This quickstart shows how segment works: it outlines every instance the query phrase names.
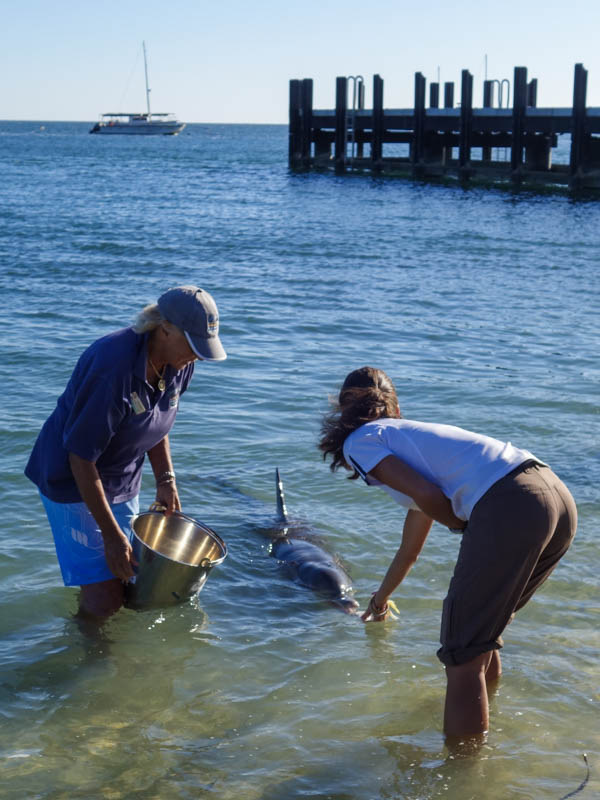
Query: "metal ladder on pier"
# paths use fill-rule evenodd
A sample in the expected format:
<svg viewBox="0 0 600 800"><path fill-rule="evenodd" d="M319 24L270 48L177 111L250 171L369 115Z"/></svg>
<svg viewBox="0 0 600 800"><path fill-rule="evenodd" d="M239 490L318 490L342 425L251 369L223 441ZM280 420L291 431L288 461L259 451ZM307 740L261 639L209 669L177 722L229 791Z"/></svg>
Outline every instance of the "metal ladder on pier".
<svg viewBox="0 0 600 800"><path fill-rule="evenodd" d="M495 79L491 81L492 87L492 108L493 106L493 87L496 86L497 90L498 108L510 108L510 99L511 85L509 80L506 78L501 80ZM508 161L510 157L508 148L504 147L505 148L495 148L496 152L496 160L500 160L500 154L502 150L502 161ZM507 89L506 106L503 105L503 92L505 85Z"/></svg>
<svg viewBox="0 0 600 800"><path fill-rule="evenodd" d="M344 166L348 166L352 168L354 161L358 153L358 144L356 141L356 112L363 109L364 103L364 78L360 75L348 76L347 80L352 83L352 102L351 106L347 105L345 124Z"/></svg>

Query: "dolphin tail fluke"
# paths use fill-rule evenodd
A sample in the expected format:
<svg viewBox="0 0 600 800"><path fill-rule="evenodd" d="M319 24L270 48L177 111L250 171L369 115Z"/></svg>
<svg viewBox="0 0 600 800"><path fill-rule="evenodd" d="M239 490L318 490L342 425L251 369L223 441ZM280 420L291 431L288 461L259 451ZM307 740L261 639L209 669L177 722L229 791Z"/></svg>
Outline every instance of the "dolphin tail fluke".
<svg viewBox="0 0 600 800"><path fill-rule="evenodd" d="M276 470L276 496L278 513L281 521L287 523L288 521L288 515L285 503L285 499L283 490L283 486L278 467Z"/></svg>

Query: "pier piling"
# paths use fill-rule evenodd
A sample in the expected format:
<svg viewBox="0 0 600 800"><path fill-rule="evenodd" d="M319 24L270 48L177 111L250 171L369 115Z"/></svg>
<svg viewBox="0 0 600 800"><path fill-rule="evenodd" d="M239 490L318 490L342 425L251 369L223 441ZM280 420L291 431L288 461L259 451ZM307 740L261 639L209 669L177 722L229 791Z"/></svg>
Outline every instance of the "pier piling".
<svg viewBox="0 0 600 800"><path fill-rule="evenodd" d="M493 81L489 80L484 80L483 89L483 108L491 108L493 104ZM489 165L492 155L492 149L489 145L482 147L482 160L484 163Z"/></svg>
<svg viewBox="0 0 600 800"><path fill-rule="evenodd" d="M421 163L423 159L425 120L425 107L426 81L421 72L415 73L414 96L414 126L412 142L410 144L410 155L414 174L418 176L421 172Z"/></svg>
<svg viewBox="0 0 600 800"><path fill-rule="evenodd" d="M575 68L573 99L572 126L572 138L570 164L571 181L579 188L583 178L584 156L586 140L585 130L586 112L587 72L581 63L576 63Z"/></svg>
<svg viewBox="0 0 600 800"><path fill-rule="evenodd" d="M537 107L537 79L535 78L528 83L527 90L527 106L532 107Z"/></svg>
<svg viewBox="0 0 600 800"><path fill-rule="evenodd" d="M301 113L301 80L290 80L289 89L289 165L297 168L301 159L302 136Z"/></svg>
<svg viewBox="0 0 600 800"><path fill-rule="evenodd" d="M383 165L382 158L382 149L384 128L383 89L384 83L379 74L375 74L373 80L373 103L372 126L371 153L371 162L372 168L376 171L380 171Z"/></svg>
<svg viewBox="0 0 600 800"><path fill-rule="evenodd" d="M515 67L514 72L513 106L512 129L511 158L511 177L514 182L519 183L522 177L522 170L525 124L525 113L527 102L527 69L524 67Z"/></svg>
<svg viewBox="0 0 600 800"><path fill-rule="evenodd" d="M444 87L444 108L454 108L454 82L445 82Z"/></svg>
<svg viewBox="0 0 600 800"><path fill-rule="evenodd" d="M345 171L346 155L347 127L347 79L339 76L336 80L336 97L335 120L335 168L337 172L341 172Z"/></svg>
<svg viewBox="0 0 600 800"><path fill-rule="evenodd" d="M470 175L471 145L472 141L473 101L473 77L468 70L463 70L461 80L460 134L459 143L459 164L460 168L459 173L461 179L467 179Z"/></svg>
<svg viewBox="0 0 600 800"><path fill-rule="evenodd" d="M313 93L313 83L312 79L305 79L302 82L301 93L302 131L302 146L301 150L302 166L306 168L310 167L311 151L312 129Z"/></svg>

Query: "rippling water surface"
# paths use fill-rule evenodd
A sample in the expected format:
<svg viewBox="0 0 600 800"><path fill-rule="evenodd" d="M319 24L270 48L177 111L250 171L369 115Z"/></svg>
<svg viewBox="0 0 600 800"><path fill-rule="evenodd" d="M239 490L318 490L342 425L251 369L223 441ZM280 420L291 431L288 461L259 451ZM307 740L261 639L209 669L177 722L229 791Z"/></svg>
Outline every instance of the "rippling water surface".
<svg viewBox="0 0 600 800"><path fill-rule="evenodd" d="M598 290L600 205L597 201L437 186L386 179L288 174L286 127L190 125L179 138L90 137L82 124L0 123L1 376L4 393L0 443L2 514L0 538L2 796L9 798L239 798L269 800L308 797L361 800L445 798L557 798L576 788L586 775L581 753L588 752L592 777L581 798L600 793L598 584L599 450ZM578 538L554 575L506 631L503 680L492 702L490 741L474 759L454 760L445 749L441 729L445 680L436 655L441 607L459 540L435 525L417 566L395 595L401 618L385 625L365 626L292 583L268 554L265 533L275 514L273 469L281 468L290 512L312 524L350 569L363 608L398 545L404 512L382 494L331 475L315 448L321 414L346 372L367 362L382 367L395 379L405 417L448 422L510 440L550 463L571 488L581 513ZM81 350L96 337L123 325L169 286L194 282L213 292L219 304L227 362L199 365L171 436L184 510L218 530L231 550L225 563L213 571L197 602L158 612L122 611L94 635L75 624L76 591L63 588L42 506L22 471L35 436L59 395ZM141 504L153 501L152 482L146 473Z"/></svg>

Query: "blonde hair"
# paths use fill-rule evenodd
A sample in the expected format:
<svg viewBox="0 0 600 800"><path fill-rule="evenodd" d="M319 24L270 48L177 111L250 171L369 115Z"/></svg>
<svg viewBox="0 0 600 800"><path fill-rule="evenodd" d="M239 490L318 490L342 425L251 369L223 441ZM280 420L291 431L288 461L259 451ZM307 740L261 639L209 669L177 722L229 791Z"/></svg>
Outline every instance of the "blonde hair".
<svg viewBox="0 0 600 800"><path fill-rule="evenodd" d="M146 306L138 314L133 323L133 329L136 333L141 334L153 331L161 324L166 321L162 315L157 304L155 303Z"/></svg>
<svg viewBox="0 0 600 800"><path fill-rule="evenodd" d="M329 455L333 458L330 467L332 472L341 467L351 469L344 460L343 447L345 440L352 432L368 422L382 418L399 418L400 414L397 395L393 383L383 370L366 366L353 371L346 378L341 388L337 402L335 402L333 411L324 417L321 426L321 435L318 446L325 461ZM351 478L355 479L358 475L354 470Z"/></svg>

